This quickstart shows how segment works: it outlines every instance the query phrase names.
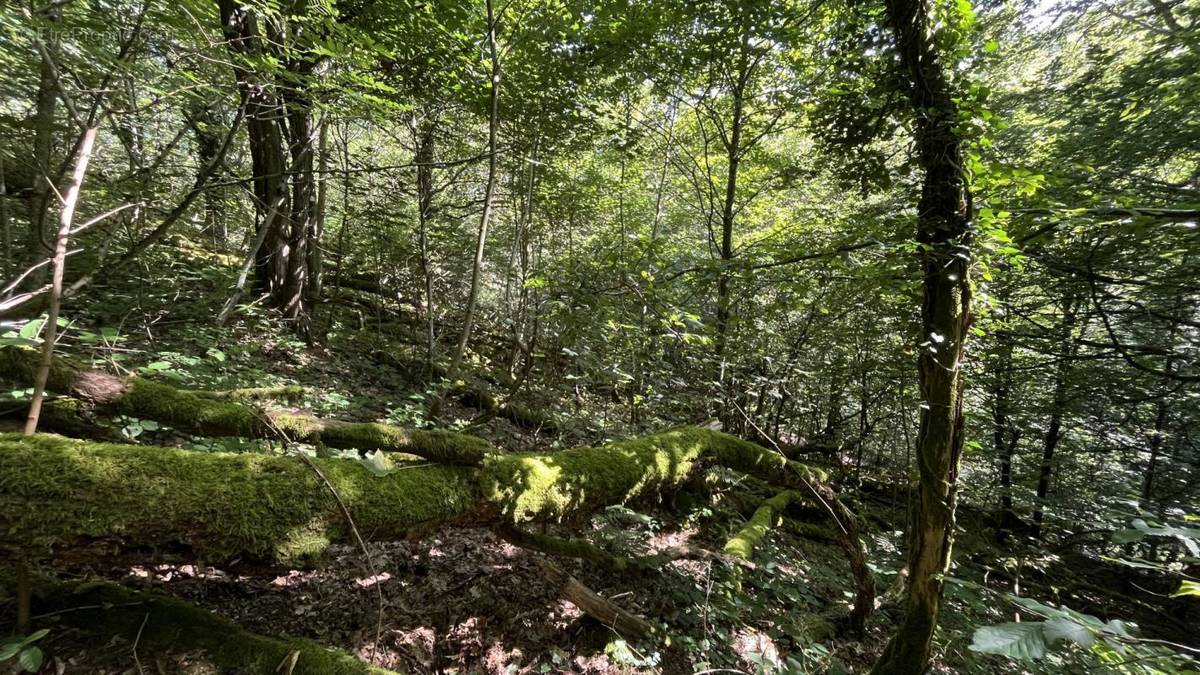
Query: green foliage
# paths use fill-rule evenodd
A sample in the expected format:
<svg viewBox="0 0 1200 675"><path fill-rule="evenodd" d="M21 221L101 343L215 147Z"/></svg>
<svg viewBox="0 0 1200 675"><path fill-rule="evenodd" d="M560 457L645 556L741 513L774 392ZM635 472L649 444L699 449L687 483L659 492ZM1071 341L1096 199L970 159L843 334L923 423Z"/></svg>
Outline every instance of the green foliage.
<svg viewBox="0 0 1200 675"><path fill-rule="evenodd" d="M49 634L49 629L41 629L27 636L14 636L0 640L0 663L8 661L15 661L17 666L27 673L36 673L40 671L44 660L44 654L41 648L34 644Z"/></svg>

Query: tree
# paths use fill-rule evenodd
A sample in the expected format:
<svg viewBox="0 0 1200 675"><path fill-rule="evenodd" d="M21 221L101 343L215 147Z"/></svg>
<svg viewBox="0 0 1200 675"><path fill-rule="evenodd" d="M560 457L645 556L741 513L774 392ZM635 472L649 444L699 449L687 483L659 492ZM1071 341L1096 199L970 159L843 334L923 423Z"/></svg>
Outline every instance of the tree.
<svg viewBox="0 0 1200 675"><path fill-rule="evenodd" d="M907 80L905 89L915 115L915 147L924 177L918 209L917 240L923 280L922 325L918 373L923 405L915 455L920 476L907 539L907 585L904 618L873 668L873 673L924 673L941 603L943 579L952 547L959 466L964 440L962 361L971 318L972 205L970 188L963 167L962 141L956 130L958 111L945 64L931 30L932 6L925 0L887 0L887 21L895 37L895 48Z"/></svg>

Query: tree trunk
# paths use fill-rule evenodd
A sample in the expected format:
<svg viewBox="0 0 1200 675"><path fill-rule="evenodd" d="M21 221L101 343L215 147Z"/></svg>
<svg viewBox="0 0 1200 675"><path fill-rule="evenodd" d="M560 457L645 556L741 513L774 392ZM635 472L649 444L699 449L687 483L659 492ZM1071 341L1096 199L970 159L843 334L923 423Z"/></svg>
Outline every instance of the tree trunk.
<svg viewBox="0 0 1200 675"><path fill-rule="evenodd" d="M1043 449L1036 491L1036 501L1033 516L1033 535L1040 538L1046 500L1052 479L1055 453L1062 434L1062 425L1068 403L1067 396L1067 381L1077 346L1074 336L1076 320L1077 300L1076 296L1068 296L1063 302L1063 314L1055 340L1058 346L1058 361L1056 365L1049 422L1043 442Z"/></svg>
<svg viewBox="0 0 1200 675"><path fill-rule="evenodd" d="M291 158L290 176L291 186L291 207L290 228L286 242L287 254L286 278L282 297L278 303L284 316L298 333L306 338L311 337L311 290L312 276L310 246L317 246L317 193L314 166L315 129L312 119L312 102L303 82L291 81L285 90L284 99L287 111ZM311 62L292 63L288 74L300 78L308 78L313 70Z"/></svg>
<svg viewBox="0 0 1200 675"><path fill-rule="evenodd" d="M93 127L85 130L80 145L75 167L66 190L61 192L64 196L59 218L59 227L55 241L53 260L51 288L41 358L34 380L34 389L24 430L26 436L36 432L53 358L53 352L57 337L57 323L61 302L65 268L66 251L74 214L83 181L91 155L97 129Z"/></svg>
<svg viewBox="0 0 1200 675"><path fill-rule="evenodd" d="M453 380L461 366L469 340L475 316L481 282L483 260L490 221L497 174L497 138L499 122L499 91L501 72L496 36L496 24L492 0L486 0L487 22L487 39L491 70L489 129L489 160L483 207L477 238L471 280L471 284L462 332L447 372L447 379Z"/></svg>
<svg viewBox="0 0 1200 675"><path fill-rule="evenodd" d="M1011 428L1010 413L1012 383L1012 360L1013 346L1010 337L1002 334L997 336L998 344L996 356L996 363L993 369L994 383L991 405L993 433L993 450L999 455L999 537L1002 541L1016 524L1016 515L1013 507L1012 488L1012 461L1019 438Z"/></svg>
<svg viewBox="0 0 1200 675"><path fill-rule="evenodd" d="M418 240L423 287L426 325L426 369L432 375L436 355L436 311L433 290L433 273L429 237L429 230L433 215L434 186L433 181L433 164L436 154L436 139L437 121L432 115L428 115L413 127L417 137L417 150L415 159L417 164L418 223Z"/></svg>
<svg viewBox="0 0 1200 675"><path fill-rule="evenodd" d="M256 216L256 232L265 229L255 259L255 289L259 294L270 295L278 300L283 298L288 268L287 238L292 228L288 219L292 211L287 188L283 123L286 113L270 83L240 63L235 62L234 69L247 122L253 179L253 191ZM272 40L262 34L256 13L233 0L218 0L223 32L230 52L237 56L255 57L271 50Z"/></svg>
<svg viewBox="0 0 1200 675"><path fill-rule="evenodd" d="M43 261L53 253L53 247L47 222L47 213L50 205L51 185L52 181L50 164L54 143L54 130L58 96L54 74L55 66L50 59L58 53L58 40L51 35L45 42L46 49L41 61L34 117L33 159L35 172L33 196L29 201L29 229L26 236L25 261L29 266ZM29 276L25 283L27 287L37 287L43 284L47 272L42 268ZM52 21L57 20L56 15L51 17Z"/></svg>
<svg viewBox="0 0 1200 675"><path fill-rule="evenodd" d="M745 88L749 75L747 50L748 31L743 34L743 41L739 56L737 79L732 91L733 107L730 129L726 144L727 158L727 173L721 220L720 268L718 273L716 329L717 335L715 347L719 370L717 380L724 391L729 324L731 317L731 265L733 258L733 246L732 241L735 222L738 173L742 153L741 138L744 121L744 100Z"/></svg>
<svg viewBox="0 0 1200 675"><path fill-rule="evenodd" d="M942 597L942 576L947 570L953 540L958 471L963 442L963 420L961 360L970 320L971 195L963 167L961 143L956 133L957 109L945 69L932 36L929 0L886 0L887 17L895 37L895 45L907 79L907 93L915 114L915 145L924 178L918 213L917 238L923 278L922 327L918 373L923 400L917 446L919 484L909 528L907 558L908 580L904 619L873 668L874 673L917 675L925 671Z"/></svg>

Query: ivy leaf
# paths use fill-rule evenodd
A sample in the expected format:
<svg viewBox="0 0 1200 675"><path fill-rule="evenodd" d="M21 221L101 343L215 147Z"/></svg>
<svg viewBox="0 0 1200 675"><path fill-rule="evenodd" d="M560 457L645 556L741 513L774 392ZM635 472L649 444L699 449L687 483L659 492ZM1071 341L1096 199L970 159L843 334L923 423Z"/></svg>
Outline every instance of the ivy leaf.
<svg viewBox="0 0 1200 675"><path fill-rule="evenodd" d="M1075 643L1086 649L1091 647L1095 640L1091 630L1077 622L1061 618L1054 618L1046 621L1043 626L1043 632L1046 642L1050 644L1063 640Z"/></svg>
<svg viewBox="0 0 1200 675"><path fill-rule="evenodd" d="M1011 623L981 627L975 631L970 649L976 652L1001 655L1023 660L1036 660L1045 657L1046 645L1042 622Z"/></svg>

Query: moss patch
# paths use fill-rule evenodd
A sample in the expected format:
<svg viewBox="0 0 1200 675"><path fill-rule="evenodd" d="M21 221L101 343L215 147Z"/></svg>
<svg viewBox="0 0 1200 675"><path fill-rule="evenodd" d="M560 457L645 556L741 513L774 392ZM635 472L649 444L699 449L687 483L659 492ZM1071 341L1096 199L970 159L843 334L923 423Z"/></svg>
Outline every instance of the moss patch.
<svg viewBox="0 0 1200 675"><path fill-rule="evenodd" d="M790 490L782 492L767 500L757 509L742 529L729 539L724 548L726 554L739 558L748 560L762 538L779 524L784 512L789 505L800 498L799 493Z"/></svg>
<svg viewBox="0 0 1200 675"><path fill-rule="evenodd" d="M578 448L550 454L518 454L490 457L485 463L480 476L484 497L499 506L503 514L513 522L537 520L560 520L567 516L666 492L681 487L688 479L707 451L710 432L702 429L684 428L592 448Z"/></svg>
<svg viewBox="0 0 1200 675"><path fill-rule="evenodd" d="M147 649L168 649L174 651L200 651L216 665L231 672L270 675L286 671L279 666L298 652L292 675L395 675L390 671L368 665L347 652L327 647L310 640L286 637L269 637L251 633L212 613L162 594L146 592L140 593L106 582L76 584L39 583L35 601L38 612L60 611L61 620L106 636L119 635L132 642L140 634L140 644Z"/></svg>
<svg viewBox="0 0 1200 675"><path fill-rule="evenodd" d="M4 433L0 438L0 527L14 543L34 549L50 550L92 540L116 540L125 545L148 546L178 543L213 561L241 555L287 564L309 563L331 543L348 541L349 530L327 487L297 458L250 454L205 453L164 448L80 442L49 435L30 437ZM346 503L360 531L375 538L401 537L408 531L464 513L479 501L468 469L443 466L413 467L377 478L355 461L318 458L315 462Z"/></svg>

